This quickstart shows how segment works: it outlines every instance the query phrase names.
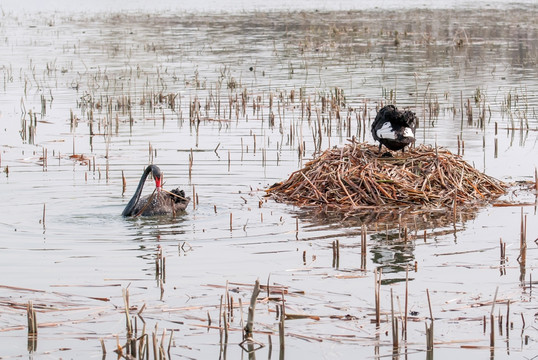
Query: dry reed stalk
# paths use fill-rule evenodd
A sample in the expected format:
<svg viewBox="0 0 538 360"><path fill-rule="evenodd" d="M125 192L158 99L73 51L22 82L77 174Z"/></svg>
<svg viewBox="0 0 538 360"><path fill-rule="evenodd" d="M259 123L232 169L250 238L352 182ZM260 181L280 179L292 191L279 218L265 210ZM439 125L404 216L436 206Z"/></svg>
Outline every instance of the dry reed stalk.
<svg viewBox="0 0 538 360"><path fill-rule="evenodd" d="M527 248L526 235L526 230L527 216L523 212L523 206L521 209L521 215L520 238L520 253L517 259L520 265L520 282L524 285L525 281L526 265L526 252Z"/></svg>
<svg viewBox="0 0 538 360"><path fill-rule="evenodd" d="M407 340L407 331L408 321L407 323L408 317L408 298L409 290L408 292L409 286L409 278L408 274L409 270L409 265L407 265L406 268L406 277L405 296L405 300L404 317L404 321L403 325L404 329L403 330L404 340Z"/></svg>
<svg viewBox="0 0 538 360"><path fill-rule="evenodd" d="M244 339L248 339L252 338L254 322L254 318L255 308L258 296L260 292L260 285L259 280L256 280L251 298L249 307L248 312L247 324L244 328L244 336L243 334Z"/></svg>
<svg viewBox="0 0 538 360"><path fill-rule="evenodd" d="M366 246L367 246L366 242L367 238L367 229L366 225L363 224L361 227L361 268L362 270L366 270L366 258L367 250Z"/></svg>
<svg viewBox="0 0 538 360"><path fill-rule="evenodd" d="M105 344L103 339L101 337L100 342L102 350L102 355L104 359L106 356L106 352L107 354Z"/></svg>
<svg viewBox="0 0 538 360"><path fill-rule="evenodd" d="M426 289L428 302L430 317L430 325L429 327L427 323L425 324L426 328L426 333L427 351L431 353L433 350L434 343L433 339L434 331L434 320L431 305L430 297L429 293L429 289Z"/></svg>
<svg viewBox="0 0 538 360"><path fill-rule="evenodd" d="M429 327L427 323L425 323L426 333L426 342L427 346L426 347L428 352L432 352L433 350L433 336L434 324L432 320Z"/></svg>
<svg viewBox="0 0 538 360"><path fill-rule="evenodd" d="M505 184L476 170L459 156L444 149L420 146L390 158L380 157L376 146L353 142L344 147L326 150L317 158L307 163L304 168L291 174L287 180L273 185L266 192L277 201L287 202L299 206L321 206L345 212L352 211L370 210L372 206L390 208L417 205L427 208L452 207L455 212L457 205L480 203L497 197L505 193Z"/></svg>
<svg viewBox="0 0 538 360"><path fill-rule="evenodd" d="M195 186L195 184L193 184L193 188L192 192L193 196L193 211L196 210L197 200L197 196Z"/></svg>
<svg viewBox="0 0 538 360"><path fill-rule="evenodd" d="M28 334L29 336L33 335L33 336L37 335L37 328L38 330L36 315L35 309L34 309L32 301L29 301L27 306Z"/></svg>
<svg viewBox="0 0 538 360"><path fill-rule="evenodd" d="M506 275L506 242L505 244L502 240L502 238L500 238L500 274L502 275Z"/></svg>
<svg viewBox="0 0 538 360"><path fill-rule="evenodd" d="M338 238L335 242L335 267L338 268L339 268L339 259L340 249L339 242Z"/></svg>
<svg viewBox="0 0 538 360"><path fill-rule="evenodd" d="M509 336L509 331L510 313L510 300L507 301L506 319L506 333L507 339Z"/></svg>
<svg viewBox="0 0 538 360"><path fill-rule="evenodd" d="M494 351L495 341L495 335L494 328L495 330L494 323L494 312L496 300L498 292L498 286L497 286L493 300L490 315L490 348L492 352Z"/></svg>
<svg viewBox="0 0 538 360"><path fill-rule="evenodd" d="M393 347L393 351L397 351L398 347L399 347L398 330L398 320L396 316L395 318L394 311L394 310L393 289L391 287L391 323L392 333Z"/></svg>
<svg viewBox="0 0 538 360"><path fill-rule="evenodd" d="M433 321L434 320L432 311L430 297L429 293L429 289L426 289L428 302L430 317L430 319Z"/></svg>
<svg viewBox="0 0 538 360"><path fill-rule="evenodd" d="M170 353L173 337L174 333L174 329L172 329L170 333L170 336L168 345L167 350L168 358L171 359Z"/></svg>
<svg viewBox="0 0 538 360"><path fill-rule="evenodd" d="M160 360L158 356L159 351L158 344L157 336L158 324L157 325L156 323L154 332L152 334L152 341L154 357L154 360Z"/></svg>
<svg viewBox="0 0 538 360"><path fill-rule="evenodd" d="M130 319L129 308L129 290L127 289L123 289L122 293L124 302L125 310L126 323L127 335L128 333L128 338L130 338L132 334L132 323Z"/></svg>
<svg viewBox="0 0 538 360"><path fill-rule="evenodd" d="M222 314L223 323L224 327L224 344L226 344L228 343L229 329L228 322L226 314L226 312L225 310Z"/></svg>
<svg viewBox="0 0 538 360"><path fill-rule="evenodd" d="M375 285L374 283L375 303L375 314L376 326L380 326L380 290L381 282L382 268L378 268L374 269L374 277Z"/></svg>
<svg viewBox="0 0 538 360"><path fill-rule="evenodd" d="M535 166L535 189L538 193L538 170Z"/></svg>
<svg viewBox="0 0 538 360"><path fill-rule="evenodd" d="M282 293L282 303L280 307L280 312L279 331L279 335L280 355L280 359L284 359L285 341L285 304L284 293Z"/></svg>

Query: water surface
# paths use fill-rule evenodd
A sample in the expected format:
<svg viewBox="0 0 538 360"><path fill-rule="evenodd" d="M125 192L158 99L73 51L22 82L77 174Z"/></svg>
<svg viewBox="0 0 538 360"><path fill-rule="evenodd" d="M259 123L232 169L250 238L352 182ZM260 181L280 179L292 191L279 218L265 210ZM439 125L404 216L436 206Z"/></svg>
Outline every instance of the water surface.
<svg viewBox="0 0 538 360"><path fill-rule="evenodd" d="M480 170L507 182L533 181L537 164L538 38L536 5L530 3L499 10L474 8L343 11L233 11L229 13L150 12L102 13L93 11L30 13L4 11L0 28L2 59L0 109L1 181L0 260L2 264L0 334L3 357L27 356L26 305L33 300L40 327L36 346L29 351L39 357L100 357L102 338L110 355L118 337L123 345L126 333L122 289L129 289L133 316L142 308L148 331L174 329L171 355L192 358L240 357L241 331L231 330L229 346L222 349L218 329L208 329L208 315L218 327L220 302L227 286L236 306L241 298L245 318L254 280L285 287L286 313L313 317L286 321L285 357L343 358L358 354L363 357L392 354L389 314L391 289L398 298L398 314L404 311L405 269L409 266L409 302L408 357L425 357L424 324L430 316L425 289L429 289L435 323L435 356L489 356L489 331L483 325L498 287L495 315L505 314L510 299L510 332L496 330L495 358L531 357L537 352L534 296L529 285L536 265L537 218L534 194L519 189L505 199L527 206L485 208L435 220L421 215L381 219L326 217L265 199L263 188L284 179L325 148L345 145L350 137L372 143L368 128L379 104L390 102L413 109L421 120L418 143L442 146L462 156ZM167 188L181 187L198 202L178 217L123 219L120 215L147 164L153 162L163 169ZM278 356L278 293L257 305L255 329L268 332L254 336L266 346L254 354L261 357ZM374 323L374 268L383 268L381 295L382 325L377 330ZM518 262L522 210L527 220L527 265L523 270ZM366 263L361 264L360 235L363 224L368 227ZM500 266L499 239L507 243L507 262ZM321 104L336 100L341 120ZM235 308L231 329L241 329L241 311ZM340 262L334 263L332 243L340 241ZM317 116L323 119L321 146L317 146ZM160 252L165 258L165 274L155 266ZM397 228L408 227L410 238L405 242ZM309 102L312 110L310 119L303 109ZM124 195L122 175L127 179Z"/></svg>

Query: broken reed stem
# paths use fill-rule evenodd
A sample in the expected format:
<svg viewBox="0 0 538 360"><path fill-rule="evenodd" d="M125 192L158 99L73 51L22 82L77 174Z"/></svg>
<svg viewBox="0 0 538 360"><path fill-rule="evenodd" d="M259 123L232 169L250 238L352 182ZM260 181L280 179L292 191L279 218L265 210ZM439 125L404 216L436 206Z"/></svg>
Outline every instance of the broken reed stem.
<svg viewBox="0 0 538 360"><path fill-rule="evenodd" d="M148 334L146 334L146 324L144 323L141 337L140 337L138 353L142 358L148 360L149 358L149 346Z"/></svg>
<svg viewBox="0 0 538 360"><path fill-rule="evenodd" d="M429 327L427 322L425 323L426 335L426 347L428 352L434 351L433 350L434 344L433 340L433 336L434 324L433 320L430 321L430 325Z"/></svg>
<svg viewBox="0 0 538 360"><path fill-rule="evenodd" d="M197 196L195 186L195 184L193 184L192 195L193 193L192 197L193 199L192 203L193 201L193 211L196 210L197 202Z"/></svg>
<svg viewBox="0 0 538 360"><path fill-rule="evenodd" d="M224 329L224 343L227 344L228 342L228 325L227 314L226 316L227 312L226 309L222 314Z"/></svg>
<svg viewBox="0 0 538 360"><path fill-rule="evenodd" d="M44 202L43 207L42 222L42 226L45 231L46 228L46 223L45 225L46 215L46 205Z"/></svg>
<svg viewBox="0 0 538 360"><path fill-rule="evenodd" d="M158 352L159 350L158 346L157 333L158 323L157 325L156 323L154 332L152 334L152 341L154 356L154 360L160 360L158 356Z"/></svg>
<svg viewBox="0 0 538 360"><path fill-rule="evenodd" d="M493 315L494 314L494 310L497 296L498 292L498 287L497 285L493 300L490 315Z"/></svg>
<svg viewBox="0 0 538 360"><path fill-rule="evenodd" d="M167 349L168 358L171 359L171 357L170 353L173 337L174 333L174 329L171 329L169 341Z"/></svg>
<svg viewBox="0 0 538 360"><path fill-rule="evenodd" d="M527 216L524 214L522 206L521 211L521 218L520 241L520 253L517 259L520 265L520 275L519 279L522 285L525 286L526 262L526 252L527 248L526 237L526 228Z"/></svg>
<svg viewBox="0 0 538 360"><path fill-rule="evenodd" d="M506 335L508 338L509 334L509 330L510 314L510 300L507 301L506 319Z"/></svg>
<svg viewBox="0 0 538 360"><path fill-rule="evenodd" d="M361 227L361 268L362 270L366 270L366 266L367 242L366 243L367 237L367 226L363 224Z"/></svg>
<svg viewBox="0 0 538 360"><path fill-rule="evenodd" d="M28 335L37 335L37 328L38 330L37 323L36 314L35 310L33 306L33 302L32 301L28 301L27 310L28 330Z"/></svg>
<svg viewBox="0 0 538 360"><path fill-rule="evenodd" d="M538 193L538 170L535 166L535 189Z"/></svg>
<svg viewBox="0 0 538 360"><path fill-rule="evenodd" d="M526 262L526 251L527 247L526 240L526 225L527 219L523 212L523 206L521 209L521 219L520 240L520 254L518 260L523 267L525 266Z"/></svg>
<svg viewBox="0 0 538 360"><path fill-rule="evenodd" d="M253 332L254 320L255 308L258 296L260 292L260 284L258 278L255 283L250 302L250 305L248 311L247 325L244 328L244 339L251 339L252 337Z"/></svg>
<svg viewBox="0 0 538 360"><path fill-rule="evenodd" d="M285 331L284 333L285 327L285 303L284 292L282 292L282 303L280 306L280 311L279 332L280 354L280 359L284 359L285 341Z"/></svg>
<svg viewBox="0 0 538 360"><path fill-rule="evenodd" d="M434 343L433 339L434 333L434 320L431 305L430 297L429 293L429 289L426 289L430 316L430 324L429 328L427 322L425 323L426 329L426 333L427 351L429 352L433 351Z"/></svg>
<svg viewBox="0 0 538 360"><path fill-rule="evenodd" d="M428 304L429 308L430 318L432 321L434 320L432 312L431 302L430 300L429 289L427 288L426 290L427 294Z"/></svg>
<svg viewBox="0 0 538 360"><path fill-rule="evenodd" d="M408 291L409 279L408 275L409 269L409 265L406 265L406 279L405 296L404 321L404 325L403 323L404 328L403 330L404 340L407 340L407 327L408 321L407 323L408 317Z"/></svg>
<svg viewBox="0 0 538 360"><path fill-rule="evenodd" d="M490 345L491 351L493 351L495 344L495 334L494 329L495 331L494 320L494 312L496 300L498 292L498 287L497 285L493 300L490 315Z"/></svg>
<svg viewBox="0 0 538 360"><path fill-rule="evenodd" d="M492 352L494 350L495 342L495 336L494 332L495 326L494 321L494 317L493 313L491 314L490 315L490 348Z"/></svg>
<svg viewBox="0 0 538 360"><path fill-rule="evenodd" d="M374 277L375 285L374 283L375 299L375 310L376 322L376 326L380 326L380 288L381 282L382 268L377 268L375 269L374 270Z"/></svg>
<svg viewBox="0 0 538 360"><path fill-rule="evenodd" d="M130 319L129 308L129 290L127 289L123 289L122 292L124 303L125 308L126 326L127 331L128 335L128 338L131 338L132 332L132 323Z"/></svg>
<svg viewBox="0 0 538 360"><path fill-rule="evenodd" d="M119 339L119 337L116 333L116 348L115 352L117 353L120 358L124 356L123 352L123 348L120 344Z"/></svg>
<svg viewBox="0 0 538 360"><path fill-rule="evenodd" d="M164 343L166 336L166 328L164 328L161 336L161 340L159 346L159 358L162 359L166 359L165 353L164 350Z"/></svg>
<svg viewBox="0 0 538 360"><path fill-rule="evenodd" d="M333 258L332 264L333 268L338 268L339 266L339 240L336 240L332 242Z"/></svg>
<svg viewBox="0 0 538 360"><path fill-rule="evenodd" d="M100 342L101 345L103 358L105 358L107 353L104 341L101 337Z"/></svg>
<svg viewBox="0 0 538 360"><path fill-rule="evenodd" d="M397 349L399 347L398 332L398 321L397 317L394 316L394 305L393 294L393 290L391 287L391 322L393 346L393 349Z"/></svg>

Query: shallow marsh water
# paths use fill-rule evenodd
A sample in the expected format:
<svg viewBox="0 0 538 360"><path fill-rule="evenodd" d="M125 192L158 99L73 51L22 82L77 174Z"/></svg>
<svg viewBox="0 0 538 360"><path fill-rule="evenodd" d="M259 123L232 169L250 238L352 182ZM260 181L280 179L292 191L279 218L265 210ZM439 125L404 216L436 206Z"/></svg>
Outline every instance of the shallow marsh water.
<svg viewBox="0 0 538 360"><path fill-rule="evenodd" d="M162 331L174 329L171 356L188 358L247 357L240 347L242 318L237 299L242 301L244 319L255 279L285 288L286 313L311 316L285 322L285 352L278 347L277 292L256 306L255 338L266 346L250 355L262 358L328 358L393 356L390 322L390 290L398 297L397 313L404 311L405 267L410 266L408 343L399 350L411 358L425 358L428 288L435 320L435 357L531 358L538 352L536 304L530 280L536 269L538 225L534 195L528 191L514 191L506 199L522 203L527 222L527 264L524 272L518 264L521 208L485 206L478 211L459 213L455 224L451 213L435 221L408 212L374 222L365 217L340 218L317 214L264 199L264 187L286 178L321 150L346 144L351 136L370 142L369 123L381 101L413 108L421 120L418 143L442 146L458 153L458 136L464 141L463 156L477 168L504 181L533 181L537 164L538 36L536 4L523 4L508 10L431 10L324 12L242 12L222 14L86 13L3 14L0 29L2 51L0 105L1 178L0 261L0 340L2 357L35 356L57 358L101 357L101 338L110 358L118 340L123 345L126 333L122 289L129 289L132 316L142 309L149 333L158 325L159 343ZM123 219L120 215L147 163L158 164L165 174L166 188L181 187L198 202L179 217ZM206 327L219 325L219 306L227 286L235 304L228 347L222 348L218 329ZM488 316L497 286L495 315L505 314L510 299L510 332L496 330L494 352L489 347L489 319L484 332L483 318ZM39 327L36 346L28 351L25 305L33 300ZM383 268L381 292L382 323L378 330L374 323L374 268ZM361 264L361 225L368 225L366 264ZM507 263L500 267L499 238L507 243ZM406 243L398 234L398 215L411 235ZM339 263L334 262L332 242L340 241ZM165 258L165 273L157 270L159 251ZM338 105L330 111L321 109L324 102ZM320 145L317 116L323 118ZM304 110L309 102L312 110L310 120ZM122 171L128 181L123 196Z"/></svg>

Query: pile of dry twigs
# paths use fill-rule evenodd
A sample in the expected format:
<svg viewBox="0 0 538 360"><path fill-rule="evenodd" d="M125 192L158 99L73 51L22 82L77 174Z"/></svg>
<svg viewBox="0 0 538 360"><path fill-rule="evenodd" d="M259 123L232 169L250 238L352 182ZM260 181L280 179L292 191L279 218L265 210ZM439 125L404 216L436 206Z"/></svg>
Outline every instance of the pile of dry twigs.
<svg viewBox="0 0 538 360"><path fill-rule="evenodd" d="M277 201L291 203L298 206L323 206L343 211L378 209L382 207L393 208L414 205L427 209L452 206L462 204L474 204L496 198L505 193L506 185L500 181L478 171L458 156L445 149L421 145L403 152L393 153L393 157L381 157L378 153L377 146L353 142L344 147L328 149L322 155L306 164L304 168L291 174L288 180L275 184L265 191Z"/></svg>

